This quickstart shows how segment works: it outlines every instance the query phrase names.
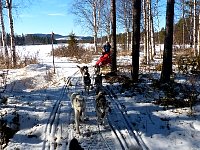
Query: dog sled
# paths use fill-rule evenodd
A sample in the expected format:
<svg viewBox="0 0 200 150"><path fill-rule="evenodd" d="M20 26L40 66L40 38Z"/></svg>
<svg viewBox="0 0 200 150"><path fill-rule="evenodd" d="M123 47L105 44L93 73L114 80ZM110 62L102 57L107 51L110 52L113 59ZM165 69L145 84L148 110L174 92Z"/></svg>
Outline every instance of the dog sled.
<svg viewBox="0 0 200 150"><path fill-rule="evenodd" d="M107 70L105 71L108 72L108 66L110 69L111 62L111 58L110 53L111 52L107 53L100 57L98 61L97 59L97 61L94 67L95 67L95 74L103 73L103 70Z"/></svg>

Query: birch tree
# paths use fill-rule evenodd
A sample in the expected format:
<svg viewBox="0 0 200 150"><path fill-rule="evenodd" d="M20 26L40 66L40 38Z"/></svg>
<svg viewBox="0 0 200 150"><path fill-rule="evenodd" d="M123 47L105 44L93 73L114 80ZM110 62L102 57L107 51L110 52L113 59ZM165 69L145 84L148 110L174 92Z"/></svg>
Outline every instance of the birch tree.
<svg viewBox="0 0 200 150"><path fill-rule="evenodd" d="M5 55L4 53L6 60L6 66L8 70L9 66L9 57L6 41L6 35L4 22L3 11L3 5L2 0L0 0L0 18L1 24L2 36L1 40L2 38L2 43L4 51Z"/></svg>
<svg viewBox="0 0 200 150"><path fill-rule="evenodd" d="M111 41L110 37L111 33L111 13L110 0L106 0L108 1L105 1L102 12L102 13L101 17L102 16L101 20L102 18L102 22L100 26L103 33L106 33L107 37L107 41Z"/></svg>
<svg viewBox="0 0 200 150"><path fill-rule="evenodd" d="M123 25L124 27L124 28L126 35L126 42L125 46L126 45L125 49L129 50L130 49L129 47L130 41L129 36L130 38L130 32L132 20L132 0L119 0L118 3L118 7L117 9L118 13L118 17L119 23Z"/></svg>
<svg viewBox="0 0 200 150"><path fill-rule="evenodd" d="M182 37L182 41L183 49L185 49L185 0L182 0L182 12L183 24L182 31L183 29Z"/></svg>
<svg viewBox="0 0 200 150"><path fill-rule="evenodd" d="M144 63L147 64L149 60L148 59L148 54L147 52L148 46L147 42L148 43L147 35L148 37L147 32L147 26L148 28L147 23L147 18L146 5L145 0L143 0L142 6L143 10L143 21L144 25L143 34L144 48Z"/></svg>
<svg viewBox="0 0 200 150"><path fill-rule="evenodd" d="M14 28L13 24L12 9L12 0L6 0L6 7L8 11L9 22L10 26L10 36L11 44L12 58L13 67L16 67L17 63L16 51L15 44Z"/></svg>
<svg viewBox="0 0 200 150"><path fill-rule="evenodd" d="M73 8L72 13L76 15L79 19L79 22L86 25L86 27L92 31L93 33L94 38L95 52L97 52L97 41L98 33L100 28L101 22L101 15L103 7L105 0L86 0L84 1L80 0L76 0L73 5L72 8Z"/></svg>
<svg viewBox="0 0 200 150"><path fill-rule="evenodd" d="M150 61L154 59L153 58L155 54L155 48L154 31L153 19L152 12L152 7L151 5L152 1L150 0L143 0L143 10L144 26L144 37L143 35L144 41L144 62L148 64L149 64Z"/></svg>

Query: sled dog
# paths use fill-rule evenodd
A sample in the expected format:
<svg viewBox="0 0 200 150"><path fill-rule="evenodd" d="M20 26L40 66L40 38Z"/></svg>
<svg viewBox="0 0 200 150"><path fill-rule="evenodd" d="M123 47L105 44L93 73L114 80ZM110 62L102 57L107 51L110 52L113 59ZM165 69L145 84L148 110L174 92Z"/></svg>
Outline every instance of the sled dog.
<svg viewBox="0 0 200 150"><path fill-rule="evenodd" d="M102 74L98 74L96 75L95 76L95 80L94 84L96 87L96 91L95 91L97 96L97 94L98 94L101 89L102 91Z"/></svg>
<svg viewBox="0 0 200 150"><path fill-rule="evenodd" d="M82 76L84 76L84 73L87 72L88 72L88 68L89 67L85 66L80 67L78 64L77 67L78 67L80 71Z"/></svg>
<svg viewBox="0 0 200 150"><path fill-rule="evenodd" d="M71 97L70 98L72 106L73 110L74 108L75 121L76 131L79 135L80 134L80 130L79 128L80 124L80 120L83 121L84 121L85 110L86 104L85 100L80 94L76 93L72 93Z"/></svg>
<svg viewBox="0 0 200 150"><path fill-rule="evenodd" d="M85 91L87 91L89 95L89 92L89 91L91 83L90 75L88 71L88 67L86 66L81 67L77 65L77 66L80 70L82 76L82 80L84 87Z"/></svg>
<svg viewBox="0 0 200 150"><path fill-rule="evenodd" d="M91 81L89 72L85 72L83 76L83 80L85 92L86 91L87 91L89 95L90 84L91 86Z"/></svg>
<svg viewBox="0 0 200 150"><path fill-rule="evenodd" d="M97 122L102 125L103 124L105 124L105 119L107 114L109 110L108 102L107 102L104 92L100 91L98 94L97 96L96 94L96 108L97 118Z"/></svg>
<svg viewBox="0 0 200 150"><path fill-rule="evenodd" d="M74 138L70 141L69 146L69 150L83 150L85 149L81 147L77 139L75 138Z"/></svg>

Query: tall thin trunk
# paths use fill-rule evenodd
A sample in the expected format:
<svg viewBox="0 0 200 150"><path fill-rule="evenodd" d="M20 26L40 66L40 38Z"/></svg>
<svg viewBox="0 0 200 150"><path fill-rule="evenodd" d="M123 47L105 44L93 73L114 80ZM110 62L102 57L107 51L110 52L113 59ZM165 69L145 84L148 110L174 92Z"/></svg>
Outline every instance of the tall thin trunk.
<svg viewBox="0 0 200 150"><path fill-rule="evenodd" d="M0 16L1 22L2 36L2 43L5 55L6 61L6 66L8 70L9 67L9 57L6 41L6 35L4 21L3 15L3 11L2 0L0 0Z"/></svg>
<svg viewBox="0 0 200 150"><path fill-rule="evenodd" d="M117 50L116 45L116 2L115 0L111 0L111 33L112 37L111 39L112 43L111 41L112 45L111 43L112 49L112 55L111 53L112 61L111 68L111 72L116 72L117 70L117 66L116 55L117 51L116 48Z"/></svg>
<svg viewBox="0 0 200 150"><path fill-rule="evenodd" d="M146 34L147 38L146 36L147 40L146 38L147 42L147 64L149 64L150 60L150 56L151 56L150 52L151 52L149 44L150 44L150 38L149 40L150 35L149 37L150 33L149 35L150 31L150 30L149 26L150 28L149 21L149 0L147 0L146 3L146 11L147 15L146 19L147 17L146 26L147 24L146 30L147 36Z"/></svg>
<svg viewBox="0 0 200 150"><path fill-rule="evenodd" d="M127 49L129 52L129 28L126 29L127 41Z"/></svg>
<svg viewBox="0 0 200 150"><path fill-rule="evenodd" d="M127 8L126 4L127 6L126 0L124 1L122 1L123 9L124 14L123 12L124 21L124 25L126 36L126 43L124 43L125 47L125 50L128 50L128 43L129 45L128 38L128 25L127 12Z"/></svg>
<svg viewBox="0 0 200 150"><path fill-rule="evenodd" d="M152 53L151 51L152 57L151 55L151 60L153 60L153 58L155 55L155 45L154 34L154 30L153 19L151 5L151 0L150 3L150 11L149 9L150 13L150 31L151 35L150 33L151 37L151 49Z"/></svg>
<svg viewBox="0 0 200 150"><path fill-rule="evenodd" d="M185 49L185 4L184 6L185 0L183 0L182 8L182 12L183 24L183 32L182 36L183 34L182 39L183 49Z"/></svg>
<svg viewBox="0 0 200 150"><path fill-rule="evenodd" d="M139 56L140 40L140 26L141 10L141 0L133 0L133 27L132 25L133 30L133 34L132 37L133 35L132 41L133 39L132 48L132 76L133 82L138 82L139 70Z"/></svg>
<svg viewBox="0 0 200 150"><path fill-rule="evenodd" d="M200 54L200 11L199 13L199 19L198 32L198 42L197 55L198 57Z"/></svg>
<svg viewBox="0 0 200 150"><path fill-rule="evenodd" d="M97 17L96 10L97 12L96 8L97 10L96 3L95 1L93 4L93 17L94 31L94 42L95 48L95 52L97 52Z"/></svg>
<svg viewBox="0 0 200 150"><path fill-rule="evenodd" d="M17 63L16 53L15 44L14 29L13 25L12 10L12 0L6 0L6 6L8 10L8 14L10 27L10 34L11 38L10 36L11 42L11 47L12 55L13 63L13 67L16 67Z"/></svg>
<svg viewBox="0 0 200 150"><path fill-rule="evenodd" d="M158 12L158 6L159 0L156 0L156 7L157 15L156 15L158 23L158 31L160 31L160 22ZM160 35L158 34L157 33L158 37L157 35L159 46L160 58L162 58L161 49L161 44Z"/></svg>
<svg viewBox="0 0 200 150"><path fill-rule="evenodd" d="M190 25L191 23L190 30L190 46L192 49L193 45L193 31L192 33L193 25L193 19L194 18L190 17ZM192 1L194 0L190 0L190 13L191 17L193 13L192 5Z"/></svg>
<svg viewBox="0 0 200 150"><path fill-rule="evenodd" d="M196 0L194 0L193 5L194 9L193 16L193 42L194 48L193 46L194 50L194 56L196 56Z"/></svg>
<svg viewBox="0 0 200 150"><path fill-rule="evenodd" d="M55 58L54 51L54 46L53 48L54 44L54 33L52 31L51 37L52 47L52 51L53 61L52 59L53 63L53 69L54 71L53 71L55 75L55 62L54 59L55 61L54 56Z"/></svg>
<svg viewBox="0 0 200 150"><path fill-rule="evenodd" d="M162 70L161 75L161 82L168 83L166 82L170 82L170 76L172 73L172 54L173 38L173 31L174 15L174 0L167 0L167 4L166 17L166 29L164 45L163 60Z"/></svg>
<svg viewBox="0 0 200 150"><path fill-rule="evenodd" d="M143 0L143 10L144 24L144 33L143 37L144 41L144 62L146 65L147 61L147 18L146 9L146 5L145 7L146 3L145 0Z"/></svg>
<svg viewBox="0 0 200 150"><path fill-rule="evenodd" d="M152 20L151 15L152 15L151 10L151 0L148 0L147 6L148 10L148 34L149 38L148 36L149 44L149 59L150 61L153 60L153 53L152 44L153 46L152 39L152 29L151 18Z"/></svg>

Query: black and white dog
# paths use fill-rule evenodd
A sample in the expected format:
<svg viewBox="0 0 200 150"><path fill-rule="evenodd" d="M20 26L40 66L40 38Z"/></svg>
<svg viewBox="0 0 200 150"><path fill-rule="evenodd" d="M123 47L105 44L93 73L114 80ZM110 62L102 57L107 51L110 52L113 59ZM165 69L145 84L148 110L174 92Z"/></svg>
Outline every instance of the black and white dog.
<svg viewBox="0 0 200 150"><path fill-rule="evenodd" d="M84 87L85 91L87 91L89 95L90 85L91 87L91 80L89 72L85 72L83 78Z"/></svg>
<svg viewBox="0 0 200 150"><path fill-rule="evenodd" d="M80 94L76 93L72 93L71 97L70 97L72 108L74 109L75 121L76 131L79 135L80 134L80 130L79 128L80 124L80 120L83 121L84 121L85 112L86 104L85 100Z"/></svg>
<svg viewBox="0 0 200 150"><path fill-rule="evenodd" d="M85 91L87 91L89 95L89 91L91 84L91 80L90 75L88 69L88 67L86 66L81 67L77 65L77 66L80 70L82 77L82 79L84 86Z"/></svg>
<svg viewBox="0 0 200 150"><path fill-rule="evenodd" d="M88 72L88 68L89 67L85 66L80 67L78 64L77 67L78 67L80 71L82 76L83 76L85 72Z"/></svg>
<svg viewBox="0 0 200 150"><path fill-rule="evenodd" d="M99 92L100 91L102 90L102 85L103 87L102 82L102 74L99 74L95 75L95 79L94 77L95 81L94 84L96 88L95 93L96 91L96 96Z"/></svg>
<svg viewBox="0 0 200 150"><path fill-rule="evenodd" d="M97 120L98 124L105 124L105 120L108 112L109 111L109 107L108 102L106 99L104 92L100 91L98 94L97 96L96 94L96 106Z"/></svg>

